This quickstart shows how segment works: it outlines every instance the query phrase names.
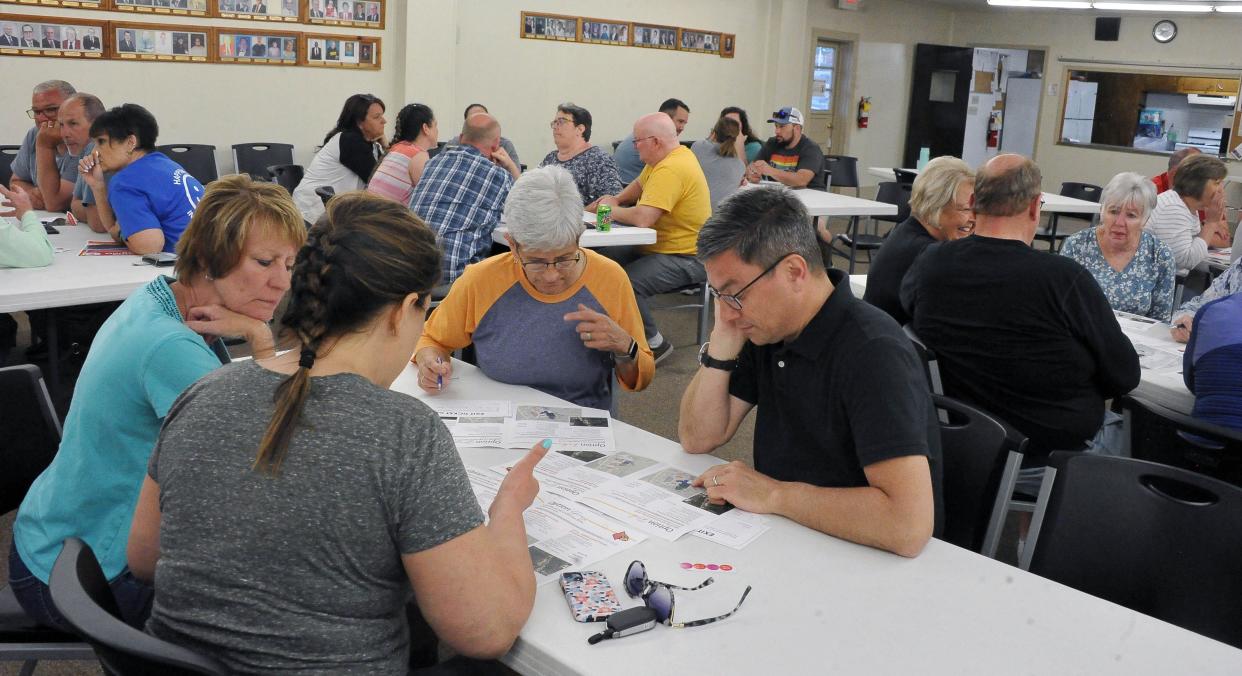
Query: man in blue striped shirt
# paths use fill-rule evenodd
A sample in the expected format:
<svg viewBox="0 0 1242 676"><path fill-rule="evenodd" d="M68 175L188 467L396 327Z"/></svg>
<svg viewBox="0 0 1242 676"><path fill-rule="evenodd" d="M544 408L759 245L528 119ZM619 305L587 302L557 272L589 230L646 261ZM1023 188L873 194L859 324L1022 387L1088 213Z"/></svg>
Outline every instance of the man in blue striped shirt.
<svg viewBox="0 0 1242 676"><path fill-rule="evenodd" d="M499 123L488 114L478 113L466 120L461 137L461 145L447 148L428 162L411 198L410 208L433 229L444 256L441 284L451 283L461 275L466 265L484 259L492 245L492 233L500 219L505 201L513 182L520 174L520 169L500 144L501 132Z"/></svg>

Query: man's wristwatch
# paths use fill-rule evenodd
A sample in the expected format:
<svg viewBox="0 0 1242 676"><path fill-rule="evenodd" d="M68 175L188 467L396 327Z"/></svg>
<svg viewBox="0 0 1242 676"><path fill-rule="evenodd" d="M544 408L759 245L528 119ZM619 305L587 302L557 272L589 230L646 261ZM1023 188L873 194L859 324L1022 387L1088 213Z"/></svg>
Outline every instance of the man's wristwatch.
<svg viewBox="0 0 1242 676"><path fill-rule="evenodd" d="M638 345L636 340L632 339L629 349L624 353L619 354L613 353L614 360L619 361L632 361L636 360L638 352Z"/></svg>
<svg viewBox="0 0 1242 676"><path fill-rule="evenodd" d="M703 343L699 352L699 362L702 366L730 372L736 368L738 363L738 359L722 360L715 359L709 356L708 351L711 341Z"/></svg>

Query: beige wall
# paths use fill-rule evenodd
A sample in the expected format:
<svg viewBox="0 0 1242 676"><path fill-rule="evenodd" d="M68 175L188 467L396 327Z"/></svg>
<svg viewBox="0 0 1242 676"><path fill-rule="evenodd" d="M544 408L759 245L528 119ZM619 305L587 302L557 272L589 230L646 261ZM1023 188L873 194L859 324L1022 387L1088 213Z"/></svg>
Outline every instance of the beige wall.
<svg viewBox="0 0 1242 676"><path fill-rule="evenodd" d="M989 11L985 12L957 12L951 39L956 44L984 44L1047 47L1047 72L1035 156L1043 172L1045 190L1057 191L1062 181L1082 181L1103 185L1115 174L1124 171L1137 171L1146 175L1159 174L1167 165L1167 158L1160 156L1057 145L1055 141L1063 92L1060 85L1056 96L1048 96L1047 83L1061 83L1068 66L1057 59L1096 59L1182 65L1228 65L1242 70L1242 54L1237 48L1242 19L1218 16L1208 18L1176 17L1179 33L1173 42L1161 46L1151 36L1152 25L1161 17L1155 15L1123 16L1119 42L1094 42L1094 14L1077 12ZM1236 163L1230 162L1231 173L1242 172Z"/></svg>
<svg viewBox="0 0 1242 676"><path fill-rule="evenodd" d="M0 87L5 105L0 108L0 143L19 143L30 123L23 111L29 107L29 92L36 83L50 79L64 79L80 90L98 95L108 107L126 102L139 103L153 112L160 126L159 143L205 143L217 146L217 165L223 173L232 171L231 144L267 140L295 145L295 162L306 164L328 130L334 125L342 103L351 93L371 92L388 103L390 123L403 94L405 2L389 2L387 29L382 32L382 71L350 71L318 68L227 64L186 64L45 58L0 57ZM265 23L217 19L134 17L126 14L73 10L41 9L3 5L0 9L6 13L54 15L180 25L232 26L261 31ZM342 30L314 28L315 32L347 34Z"/></svg>

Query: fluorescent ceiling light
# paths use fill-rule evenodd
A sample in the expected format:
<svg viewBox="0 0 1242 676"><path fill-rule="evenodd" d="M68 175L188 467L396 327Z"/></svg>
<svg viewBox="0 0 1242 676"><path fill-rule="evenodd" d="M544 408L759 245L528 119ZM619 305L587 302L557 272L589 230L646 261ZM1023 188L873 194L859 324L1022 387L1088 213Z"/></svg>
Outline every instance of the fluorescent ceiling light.
<svg viewBox="0 0 1242 676"><path fill-rule="evenodd" d="M1207 13L1212 11L1212 6L1205 4L1146 3L1140 2L1092 2L1095 9L1115 11L1141 11L1162 12Z"/></svg>
<svg viewBox="0 0 1242 676"><path fill-rule="evenodd" d="M994 6L1024 7L1033 8L1053 8L1076 9L1091 9L1092 2L1086 1L1061 0L988 0L988 4Z"/></svg>

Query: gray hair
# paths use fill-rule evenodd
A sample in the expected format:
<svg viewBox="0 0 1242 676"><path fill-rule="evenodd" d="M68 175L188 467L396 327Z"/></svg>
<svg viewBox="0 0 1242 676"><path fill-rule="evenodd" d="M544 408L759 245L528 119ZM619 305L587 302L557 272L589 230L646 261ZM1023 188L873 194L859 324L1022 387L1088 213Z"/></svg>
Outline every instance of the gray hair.
<svg viewBox="0 0 1242 676"><path fill-rule="evenodd" d="M100 99L92 94L79 92L69 97L62 102L62 109L71 102L79 102L83 107L84 116L88 122L92 122L98 117L105 112L106 108Z"/></svg>
<svg viewBox="0 0 1242 676"><path fill-rule="evenodd" d="M1145 223L1151 212L1155 207L1157 198L1154 184L1151 180L1140 174L1133 172L1125 172L1115 175L1102 190L1100 201L1102 212L1111 206L1123 207L1127 205L1134 205L1140 207L1143 211L1140 221Z"/></svg>
<svg viewBox="0 0 1242 676"><path fill-rule="evenodd" d="M583 202L571 173L561 166L546 166L526 172L513 185L508 195L504 209L505 223L513 240L522 246L537 251L550 251L576 245L585 229L583 218Z"/></svg>
<svg viewBox="0 0 1242 676"><path fill-rule="evenodd" d="M59 91L63 97L68 97L76 94L76 89L68 82L61 80L48 80L38 84L33 88L32 95L38 95L53 91Z"/></svg>
<svg viewBox="0 0 1242 676"><path fill-rule="evenodd" d="M942 156L931 160L918 175L913 184L909 205L912 214L922 223L939 227L939 218L941 210L954 202L957 189L964 180L972 184L975 180L974 173L966 162L956 157L950 156Z"/></svg>
<svg viewBox="0 0 1242 676"><path fill-rule="evenodd" d="M766 267L790 254L797 254L804 258L810 270L822 270L826 267L819 239L806 208L788 187L774 185L763 185L738 191L718 204L713 214L703 225L697 238L697 255L699 260L705 262L726 251L732 250L744 263Z"/></svg>
<svg viewBox="0 0 1242 676"><path fill-rule="evenodd" d="M987 165L980 169L976 176L974 196L974 210L976 214L1003 217L1014 216L1020 213L1035 199L1041 195L1042 175L1037 165L1026 157L1019 165L1004 171L988 171Z"/></svg>

